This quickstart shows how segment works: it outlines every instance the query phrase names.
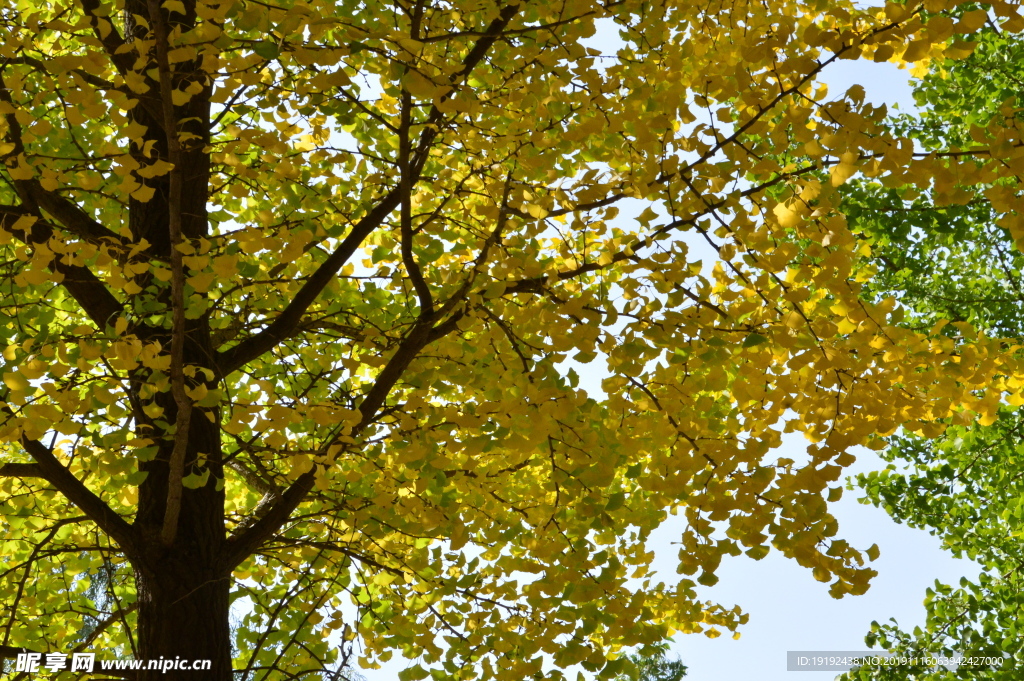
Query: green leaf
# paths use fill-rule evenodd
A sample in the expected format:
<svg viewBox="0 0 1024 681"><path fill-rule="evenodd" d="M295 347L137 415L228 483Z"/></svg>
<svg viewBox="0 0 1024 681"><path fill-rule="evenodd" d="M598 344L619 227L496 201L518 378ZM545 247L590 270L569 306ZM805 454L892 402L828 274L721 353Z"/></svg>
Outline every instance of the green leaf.
<svg viewBox="0 0 1024 681"><path fill-rule="evenodd" d="M270 41L260 41L252 44L252 50L264 59L269 61L277 58L280 53L280 48L278 44Z"/></svg>
<svg viewBox="0 0 1024 681"><path fill-rule="evenodd" d="M762 335L755 333L751 333L746 336L742 344L744 348L754 347L762 344L768 342L768 338Z"/></svg>
<svg viewBox="0 0 1024 681"><path fill-rule="evenodd" d="M429 674L428 670L419 666L416 666L407 668L398 672L399 681L419 681L427 677Z"/></svg>
<svg viewBox="0 0 1024 681"><path fill-rule="evenodd" d="M207 484L211 472L209 468L204 468L201 472L188 474L182 478L182 485L187 488L192 489L198 489L203 487Z"/></svg>

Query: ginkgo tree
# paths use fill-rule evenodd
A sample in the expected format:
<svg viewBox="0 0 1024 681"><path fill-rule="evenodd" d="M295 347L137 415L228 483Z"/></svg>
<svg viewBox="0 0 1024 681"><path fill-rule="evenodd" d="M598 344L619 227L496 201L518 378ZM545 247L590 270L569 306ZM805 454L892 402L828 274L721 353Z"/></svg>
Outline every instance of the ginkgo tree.
<svg viewBox="0 0 1024 681"><path fill-rule="evenodd" d="M827 511L851 448L903 428L934 437L947 419L989 422L1022 373L1014 346L963 327L960 336L901 326L899 304L860 295L869 247L846 225L836 189L858 172L882 182L927 186L940 201L969 203L973 193L956 178L977 175L1012 217L1018 201L1014 172L1024 154L1015 116L999 115L965 147L925 152L883 125L886 110L865 103L862 87L830 96L819 79L840 58L914 64L970 55L974 33L988 22L1012 32L1024 27L1016 2L964 6L942 0L864 8L832 0L707 3L629 0L352 2L348 0L8 0L0 9L0 206L2 375L2 650L212 661L203 679L294 678L331 673L340 640L358 643L369 666L397 651L415 661L405 678L558 678L574 664L608 679L629 668L624 648L655 645L673 633L735 629L745 616L699 599L724 556L779 551L811 569L835 597L865 592L872 572ZM651 531L678 514L680 581L668 584L651 574ZM801 462L772 455L784 432L797 430L812 442ZM598 367L605 396L585 394L565 360ZM603 52L592 39L597 28L619 32L621 47ZM190 670L143 670L135 678L196 678ZM717 252L713 268L689 250L695 238Z"/></svg>
<svg viewBox="0 0 1024 681"><path fill-rule="evenodd" d="M994 681L1017 679L1024 656L1024 643L1019 632L1024 592L1021 529L1024 469L1021 401L1013 395L990 422L951 425L939 438L925 439L910 434L891 438L884 456L893 465L858 477L867 501L885 509L895 520L932 532L954 556L972 559L978 574L949 585L938 581L921 596L925 606L920 627L894 621L873 622L865 642L910 659L973 657L957 670L931 666L865 667L851 671L845 678L934 680L959 678ZM876 298L898 293L908 312L903 323L912 327L946 322L945 334L958 335L951 322L969 322L972 327L1020 343L1024 337L1021 274L1024 269L1024 255L1017 246L999 202L988 200L1015 186L1016 178L995 181L965 205L933 204L929 192L908 185L883 187L869 180L845 184L845 209L851 224L874 243L870 263L877 270L868 287ZM914 89L921 113L890 116L890 126L912 136L925 151L968 146L977 131L1002 115L1021 116L1024 46L1019 35L989 27L976 37L977 47L969 58L956 61L936 60ZM977 179L969 176L959 182L974 185Z"/></svg>

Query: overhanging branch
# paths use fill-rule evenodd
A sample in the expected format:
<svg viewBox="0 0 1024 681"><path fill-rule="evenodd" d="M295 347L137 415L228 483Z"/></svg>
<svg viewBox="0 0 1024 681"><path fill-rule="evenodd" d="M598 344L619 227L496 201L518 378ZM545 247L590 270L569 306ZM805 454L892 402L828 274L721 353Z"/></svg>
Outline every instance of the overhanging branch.
<svg viewBox="0 0 1024 681"><path fill-rule="evenodd" d="M221 568L230 572L256 550L281 527L313 488L316 478L316 464L310 470L303 474L275 498L269 496L265 500L271 505L259 507L254 519L239 526L237 533L228 539L225 560ZM359 406L361 420L352 430L353 436L372 423L387 396L411 363L423 348L457 329L463 314L458 311L436 327L424 322L417 323L382 370Z"/></svg>
<svg viewBox="0 0 1024 681"><path fill-rule="evenodd" d="M41 469L38 464L32 463L7 463L0 466L0 476L7 477L30 478L45 478Z"/></svg>
<svg viewBox="0 0 1024 681"><path fill-rule="evenodd" d="M221 377L225 376L270 350L293 334L297 329L304 313L371 232L375 230L398 205L400 200L400 192L394 188L368 213L356 224L338 247L313 273L282 312L263 330L217 355L216 366Z"/></svg>
<svg viewBox="0 0 1024 681"><path fill-rule="evenodd" d="M96 276L86 267L67 264L61 256L55 255L48 268L62 277L60 283L68 292L96 325L101 329L122 311L122 305ZM0 228L10 233L25 245L46 244L54 234L54 229L47 223L23 207L11 206L0 206ZM35 222L25 230L14 226L22 216L36 217Z"/></svg>
<svg viewBox="0 0 1024 681"><path fill-rule="evenodd" d="M121 547L127 555L139 555L139 541L135 530L100 498L90 490L59 461L50 449L40 442L23 435L20 440L20 444L33 459L41 477L45 479L69 501L77 507L106 534ZM10 408L5 405L0 408L0 412L10 418L15 417ZM32 464L19 464L25 466Z"/></svg>
<svg viewBox="0 0 1024 681"><path fill-rule="evenodd" d="M32 180L25 183L31 197L39 207L55 218L70 233L84 240L98 244L111 244L123 247L127 245L120 236L93 219L75 203L51 191L44 190L38 181Z"/></svg>
<svg viewBox="0 0 1024 681"><path fill-rule="evenodd" d="M47 268L63 277L62 283L65 288L99 327L103 328L112 317L121 311L121 305L105 286L85 267L67 264L62 257L54 256ZM12 183L24 206L0 206L0 226L27 245L45 244L54 236L54 229L43 221L39 203L33 195L36 180L14 180ZM14 113L5 113L8 128L5 138L14 146L2 160L23 155L25 150L21 123ZM16 108L9 89L0 73L0 101ZM26 216L35 218L31 225L15 227L19 219Z"/></svg>

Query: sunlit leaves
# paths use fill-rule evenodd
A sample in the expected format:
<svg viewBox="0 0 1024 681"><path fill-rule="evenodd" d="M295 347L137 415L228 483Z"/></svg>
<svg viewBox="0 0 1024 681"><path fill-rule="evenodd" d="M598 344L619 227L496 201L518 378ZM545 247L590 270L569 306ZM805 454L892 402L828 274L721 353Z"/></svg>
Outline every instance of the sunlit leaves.
<svg viewBox="0 0 1024 681"><path fill-rule="evenodd" d="M545 658L610 677L621 672L618 648L656 643L676 631L718 633L741 625L746 616L698 600L725 558L765 556L772 546L797 561L836 596L863 593L873 572L827 511L854 445L874 446L902 426L935 437L947 423L992 422L1020 370L1011 347L962 323L908 327L902 291L873 296L870 260L882 238L860 225L863 181L913 202L911 183L953 215L973 215L979 185L1012 231L1019 138L1014 111L976 117L946 155L942 140L891 125L859 85L830 96L819 79L837 58L927 63L989 53L977 7L933 2L877 8L785 0L762 6L727 3L508 3L192 2L166 1L172 89L161 93L149 20L93 3L19 8L4 14L4 139L2 340L5 462L26 463L18 444L41 441L115 513L143 524L164 501L155 482L173 440L170 283L178 276L167 233L171 179L188 184L181 255L190 359L183 365L184 395L209 437L189 442L183 499L217 498L228 531L242 537L291 490L301 498L237 568L236 598L248 608L236 632L239 668L300 675L335 663L330 632L361 638L368 664L398 650L443 674L520 679L544 671ZM27 556L50 525L76 514L38 478L11 476L3 493L38 506L11 540ZM679 519L679 577L665 584L652 577L650 533L673 513ZM59 598L33 603L9 588L1 593L22 616L54 615ZM797 430L812 443L802 461L776 458L783 433ZM603 373L603 394L588 394L567 360ZM187 160L176 169L168 158L166 102ZM1004 30L1014 30L1015 8L1000 4L995 13ZM93 561L53 558L46 571Z"/></svg>
<svg viewBox="0 0 1024 681"><path fill-rule="evenodd" d="M999 177L984 160L988 154L1001 166L1016 154L1019 97L1007 84L1019 77L1019 38L987 30L977 37L973 55L961 63L937 62L915 90L915 99L929 108L920 116L894 117L891 126L912 136L923 148L940 152L949 147L989 149L981 158L948 159L931 188L917 184L884 188L865 183L850 187L845 203L853 224L874 242L875 274L869 288L876 297L898 291L908 311L904 326L930 326L948 346L983 329L1011 348L1021 342L1020 275L1018 181ZM976 579L963 578L958 585L936 584L925 593L925 626L908 630L903 623L874 623L865 640L903 655L953 655L964 651L998 660L996 665L981 664L970 671L980 679L1013 679L1021 654L1017 625L1020 609L1019 552L1020 460L1020 379L1012 373L996 380L1001 392L975 393L976 422L962 413L920 430L922 435L893 438L883 456L895 463L884 470L859 477L869 502L882 507L896 519L935 533L955 556L974 559L984 570ZM850 673L850 679L894 679L890 670L866 667ZM965 346L959 365L982 368L987 361ZM912 671L920 679L948 678L948 671L923 668ZM976 9L961 15L965 24L982 20Z"/></svg>

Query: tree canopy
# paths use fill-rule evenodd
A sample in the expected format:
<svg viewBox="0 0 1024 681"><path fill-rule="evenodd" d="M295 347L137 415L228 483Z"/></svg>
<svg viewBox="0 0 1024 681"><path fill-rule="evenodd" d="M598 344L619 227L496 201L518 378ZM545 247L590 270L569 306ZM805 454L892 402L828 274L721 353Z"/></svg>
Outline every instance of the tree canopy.
<svg viewBox="0 0 1024 681"><path fill-rule="evenodd" d="M862 86L831 96L820 80L839 59L894 61L924 75L931 61L969 56L986 24L1014 33L1024 28L1017 3L961 4L939 0L865 8L841 1L712 2L563 0L558 2L285 0L12 0L0 7L0 209L2 376L0 496L2 653L105 650L136 659L211 659L210 680L326 677L353 641L368 665L398 652L416 661L402 679L559 678L574 664L609 679L629 668L624 648L655 645L673 633L734 631L746 615L700 600L725 555L763 556L773 547L805 567L837 597L866 591L876 547L863 552L841 539L828 507L855 444L879 448L899 427L935 438L952 422L994 424L1005 393L1017 399L1023 381L1016 346L963 320L909 326L898 294L873 295L870 240L848 222L839 189L857 173L892 189L912 185L952 211L986 197L1020 238L1016 170L1024 156L1017 113L1009 104L970 128L970 138L926 148L865 100ZM651 575L650 534L673 514L679 527L678 582ZM783 432L802 431L812 443L801 461L773 455ZM569 360L603 371L602 396L583 392ZM604 52L592 41L597 30L617 32L622 46ZM191 678L190 672L142 670L139 680ZM694 251L699 241L717 254L712 266Z"/></svg>
<svg viewBox="0 0 1024 681"><path fill-rule="evenodd" d="M654 646L654 652L647 654L637 654L629 655L628 659L633 665L632 674L623 674L614 681L680 681L686 676L687 668L678 658L670 659L667 655L668 645Z"/></svg>
<svg viewBox="0 0 1024 681"><path fill-rule="evenodd" d="M911 630L897 622L874 623L867 641L908 657L968 655L1000 659L1001 665L966 666L961 671L927 668L891 670L862 668L849 676L861 679L941 679L964 678L998 680L1017 678L1024 653L1018 632L1022 600L1020 529L1024 440L1020 400L1010 396L990 423L952 424L935 441L909 435L894 438L882 455L892 463L887 469L858 477L868 501L885 509L894 519L933 532L954 555L973 560L983 569L978 579L963 579L957 586L938 583L924 594L925 625ZM854 182L845 205L852 224L873 241L876 273L869 286L875 296L899 295L908 312L905 324L963 323L1018 344L1024 341L1022 273L1024 266L1019 237L1005 227L1015 218L993 196L1014 184L986 183L982 193L963 205L936 205L929 194L909 186L885 188L871 182ZM1019 117L1022 103L1019 86L1024 75L1021 37L988 27L979 35L973 55L959 62L937 61L916 87L915 95L921 114L894 116L891 125L916 139L921 148L931 150L970 145L973 136L1007 111Z"/></svg>

